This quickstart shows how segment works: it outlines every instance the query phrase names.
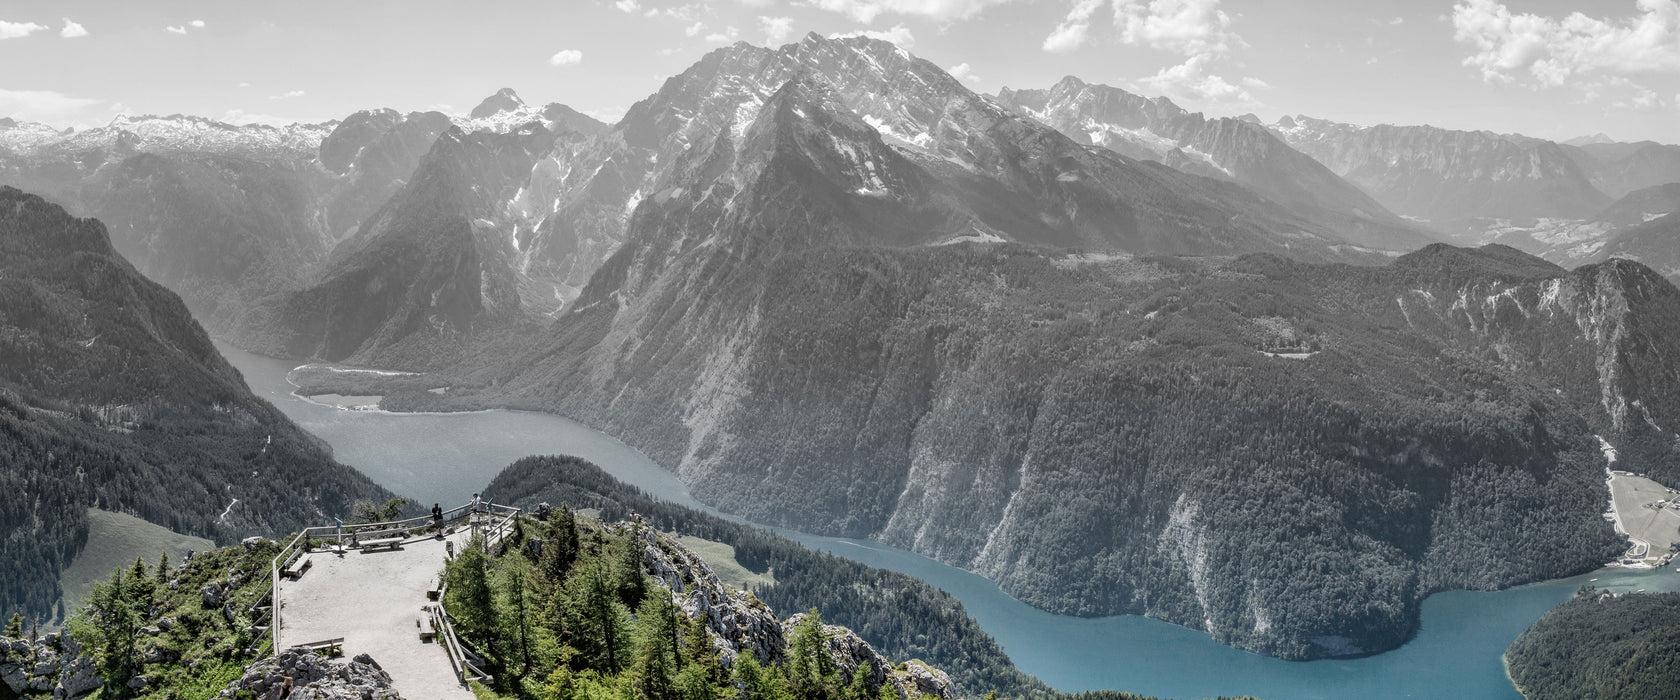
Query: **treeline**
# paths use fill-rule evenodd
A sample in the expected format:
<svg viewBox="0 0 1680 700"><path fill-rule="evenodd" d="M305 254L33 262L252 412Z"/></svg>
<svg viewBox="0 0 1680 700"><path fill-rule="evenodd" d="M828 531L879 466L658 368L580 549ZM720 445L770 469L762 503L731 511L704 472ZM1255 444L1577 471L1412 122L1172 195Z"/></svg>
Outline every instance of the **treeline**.
<svg viewBox="0 0 1680 700"><path fill-rule="evenodd" d="M485 490L486 496L511 505L529 507L541 502L599 511L604 520L626 519L634 512L656 529L722 542L735 548L738 562L757 573L773 570L777 584L756 588L752 593L777 611L819 610L829 622L849 627L891 659L919 658L947 672L964 695L994 691L1012 697L1046 696L1052 693L1045 685L1015 668L1001 649L963 610L961 603L948 594L910 576L869 567L829 554L810 550L795 542L764 530L651 498L637 488L622 483L592 464L580 458L547 456L525 458L504 469Z"/></svg>
<svg viewBox="0 0 1680 700"><path fill-rule="evenodd" d="M1614 595L1586 585L1575 597L1546 613L1517 638L1504 654L1511 679L1529 700L1644 700L1660 698L1680 698L1680 593Z"/></svg>

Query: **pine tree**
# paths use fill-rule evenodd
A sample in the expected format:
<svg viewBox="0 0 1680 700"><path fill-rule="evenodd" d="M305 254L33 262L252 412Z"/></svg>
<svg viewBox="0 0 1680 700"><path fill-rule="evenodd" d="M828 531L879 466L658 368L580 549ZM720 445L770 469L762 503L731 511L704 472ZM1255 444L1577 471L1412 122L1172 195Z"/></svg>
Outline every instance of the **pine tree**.
<svg viewBox="0 0 1680 700"><path fill-rule="evenodd" d="M521 671L528 671L532 665L532 630L530 621L535 612L530 589L532 565L518 549L514 549L496 561L496 599L501 637L508 641L510 653L516 650L521 663Z"/></svg>
<svg viewBox="0 0 1680 700"><path fill-rule="evenodd" d="M482 540L475 539L447 566L445 573L448 588L446 592L446 604L462 633L470 640L495 647L496 618L492 591L488 581L488 560Z"/></svg>
<svg viewBox="0 0 1680 700"><path fill-rule="evenodd" d="M674 682L682 664L679 646L680 627L675 608L667 594L648 595L639 606L633 630L636 645L635 670L638 691L644 699L659 700L673 696L675 689Z"/></svg>
<svg viewBox="0 0 1680 700"><path fill-rule="evenodd" d="M15 639L22 638L23 632L23 625L24 619L21 613L14 612L7 624L3 633L3 636Z"/></svg>
<svg viewBox="0 0 1680 700"><path fill-rule="evenodd" d="M565 580L568 572L578 557L580 546L575 517L572 511L563 504L554 518L554 533L544 547L541 564L543 574L551 588L560 586Z"/></svg>

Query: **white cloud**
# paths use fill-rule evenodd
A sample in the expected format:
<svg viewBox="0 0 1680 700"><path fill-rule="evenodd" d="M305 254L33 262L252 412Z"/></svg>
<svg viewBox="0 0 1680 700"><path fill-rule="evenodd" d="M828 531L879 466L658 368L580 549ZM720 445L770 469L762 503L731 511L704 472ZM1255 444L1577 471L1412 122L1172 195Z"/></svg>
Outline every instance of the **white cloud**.
<svg viewBox="0 0 1680 700"><path fill-rule="evenodd" d="M251 86L251 83L243 81L239 83L238 82L237 87L242 88L247 88Z"/></svg>
<svg viewBox="0 0 1680 700"><path fill-rule="evenodd" d="M706 25L702 22L696 22L686 27L684 31L686 36L692 37L698 35L706 29Z"/></svg>
<svg viewBox="0 0 1680 700"><path fill-rule="evenodd" d="M637 0L617 0L613 6L622 12L629 13L635 13L641 10L641 7Z"/></svg>
<svg viewBox="0 0 1680 700"><path fill-rule="evenodd" d="M31 22L19 23L4 21L0 21L0 39L7 39L27 37L29 34L47 29L45 26Z"/></svg>
<svg viewBox="0 0 1680 700"><path fill-rule="evenodd" d="M765 32L767 45L778 45L786 42L793 32L792 17L775 17L759 16L760 29Z"/></svg>
<svg viewBox="0 0 1680 700"><path fill-rule="evenodd" d="M202 20L193 20L188 23L191 27L201 29L206 27L206 22Z"/></svg>
<svg viewBox="0 0 1680 700"><path fill-rule="evenodd" d="M271 96L270 99L274 100L293 99L305 96L305 91L301 90L292 90L282 94Z"/></svg>
<svg viewBox="0 0 1680 700"><path fill-rule="evenodd" d="M565 66L579 64L583 59L583 55L581 51L573 49L566 49L558 52L553 55L548 59L548 63L552 66Z"/></svg>
<svg viewBox="0 0 1680 700"><path fill-rule="evenodd" d="M723 31L710 34L704 38L706 42L721 43L729 43L735 41L739 35L738 29L733 26L727 26Z"/></svg>
<svg viewBox="0 0 1680 700"><path fill-rule="evenodd" d="M66 17L67 18L63 18L64 25L59 34L62 38L76 38L85 37L90 34L83 25L77 23Z"/></svg>
<svg viewBox="0 0 1680 700"><path fill-rule="evenodd" d="M102 103L102 100L71 97L55 91L17 91L0 89L0 113L25 121L43 122L60 125L86 115L86 108Z"/></svg>
<svg viewBox="0 0 1680 700"><path fill-rule="evenodd" d="M1220 55L1245 44L1240 36L1230 30L1231 17L1219 7L1221 0L1134 0L1115 0L1116 25L1121 29L1121 40L1128 44L1145 46L1186 56Z"/></svg>
<svg viewBox="0 0 1680 700"><path fill-rule="evenodd" d="M1065 53L1079 48L1085 43L1089 29L1089 20L1096 10L1103 6L1107 0L1078 0L1065 18L1045 39L1041 47L1046 52Z"/></svg>
<svg viewBox="0 0 1680 700"><path fill-rule="evenodd" d="M1454 5L1452 19L1455 40L1474 50L1462 63L1478 70L1484 80L1492 82L1523 81L1539 87L1556 87L1583 76L1622 76L1680 72L1680 0L1635 0L1638 16L1623 20L1603 20L1576 12L1560 19L1528 13L1514 13L1499 0L1462 0Z"/></svg>
<svg viewBox="0 0 1680 700"><path fill-rule="evenodd" d="M859 22L866 24L872 23L877 17L888 14L920 17L937 21L952 21L969 19L989 7L1006 4L1014 0L802 0L799 4L827 11L844 14Z"/></svg>
<svg viewBox="0 0 1680 700"><path fill-rule="evenodd" d="M187 29L183 26L167 26L163 29L167 32L181 35L185 35L187 33Z"/></svg>
<svg viewBox="0 0 1680 700"><path fill-rule="evenodd" d="M981 82L981 78L972 72L971 65L965 62L949 67L946 71L951 75L960 80L976 83Z"/></svg>
<svg viewBox="0 0 1680 700"><path fill-rule="evenodd" d="M1251 88L1263 90L1271 88L1271 85L1262 79L1251 77L1245 77L1241 79L1241 83Z"/></svg>
<svg viewBox="0 0 1680 700"><path fill-rule="evenodd" d="M862 30L829 34L830 39L855 37L861 36L893 43L903 48L908 48L913 46L915 42L912 32L903 23L886 30L879 31L869 30Z"/></svg>
<svg viewBox="0 0 1680 700"><path fill-rule="evenodd" d="M1186 101L1217 104L1229 108L1253 108L1261 105L1248 90L1232 84L1224 78L1207 72L1207 64L1211 59L1208 54L1189 57L1184 63L1161 69L1156 75L1141 79L1140 84L1155 92Z"/></svg>
<svg viewBox="0 0 1680 700"><path fill-rule="evenodd" d="M1390 19L1387 24L1391 26L1397 26L1401 25L1405 23L1405 18L1397 16Z"/></svg>

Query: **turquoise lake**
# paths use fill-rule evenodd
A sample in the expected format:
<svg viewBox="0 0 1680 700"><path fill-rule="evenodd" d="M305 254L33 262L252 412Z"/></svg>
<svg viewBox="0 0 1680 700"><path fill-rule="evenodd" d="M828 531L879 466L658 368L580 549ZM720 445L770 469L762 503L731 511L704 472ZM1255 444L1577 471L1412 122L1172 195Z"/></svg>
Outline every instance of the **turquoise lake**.
<svg viewBox="0 0 1680 700"><path fill-rule="evenodd" d="M1490 593L1454 592L1434 595L1424 603L1421 632L1398 650L1359 659L1289 663L1223 647L1201 632L1135 616L1086 619L1051 615L1010 598L985 578L879 543L777 530L811 547L917 577L956 596L1021 669L1062 690L1113 689L1172 698L1196 698L1245 694L1273 700L1335 698L1520 698L1503 673L1501 653L1523 629L1586 583L1614 591L1680 591L1680 576L1672 567L1655 572L1612 569ZM333 447L336 457L401 495L450 507L464 502L509 463L531 454L572 454L594 462L621 479L668 501L698 506L677 478L620 441L564 418L538 413L495 411L455 414L400 414L335 408L296 397L285 377L295 364L218 346L258 394Z"/></svg>

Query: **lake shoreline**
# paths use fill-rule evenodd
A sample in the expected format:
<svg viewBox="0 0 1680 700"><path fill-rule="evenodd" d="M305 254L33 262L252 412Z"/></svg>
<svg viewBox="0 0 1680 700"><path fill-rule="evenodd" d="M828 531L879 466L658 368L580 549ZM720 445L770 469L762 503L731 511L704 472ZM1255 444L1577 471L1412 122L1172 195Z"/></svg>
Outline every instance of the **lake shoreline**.
<svg viewBox="0 0 1680 700"><path fill-rule="evenodd" d="M811 547L869 565L908 574L953 594L1021 669L1064 691L1110 689L1166 697L1260 696L1278 700L1314 700L1345 697L1392 698L1441 696L1521 700L1502 666L1504 648L1542 613L1567 599L1590 576L1605 578L1599 586L1613 589L1668 588L1675 584L1652 573L1604 568L1574 577L1523 584L1497 592L1440 591L1422 600L1419 626L1403 645L1377 654L1299 662L1258 655L1216 643L1208 633L1137 615L1085 618L1053 615L1009 597L990 579L875 541L818 536L772 527L765 528ZM573 454L597 463L614 476L658 498L744 522L696 502L676 476L630 446L578 422L547 412L501 409L459 412L348 411L325 407L292 393L296 388L282 378L298 365L244 353L226 352L253 383L267 382L266 396L306 429L332 444L341 460L383 483L422 484L429 479L461 484L446 494L479 488L514 459L531 454ZM1204 671L1210 666L1226 670L1212 677Z"/></svg>

